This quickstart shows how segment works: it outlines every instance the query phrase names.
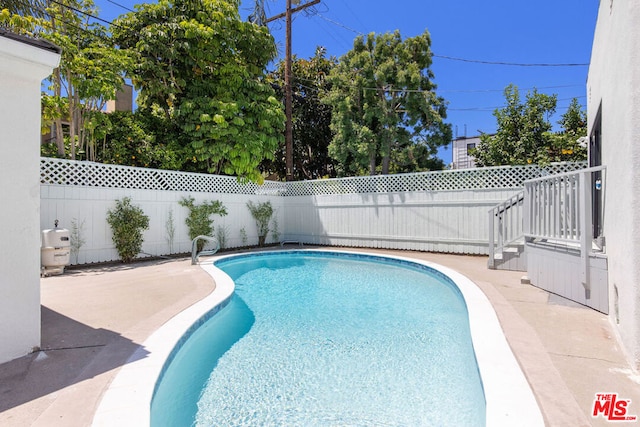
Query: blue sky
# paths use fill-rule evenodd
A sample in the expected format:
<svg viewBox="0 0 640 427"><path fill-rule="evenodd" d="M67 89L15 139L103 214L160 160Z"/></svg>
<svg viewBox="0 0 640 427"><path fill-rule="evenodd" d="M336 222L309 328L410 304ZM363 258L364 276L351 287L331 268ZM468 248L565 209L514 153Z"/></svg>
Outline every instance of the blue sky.
<svg viewBox="0 0 640 427"><path fill-rule="evenodd" d="M522 96L535 87L539 92L558 95L558 112L551 120L555 124L575 96L584 107L586 100L587 66L519 66L486 64L446 59L450 57L468 60L530 64L589 64L599 0L542 0L532 1L496 0L485 2L466 0L432 1L428 0L323 0L319 4L296 14L292 28L292 50L298 57L307 58L314 54L316 46L325 46L328 54L339 57L351 49L353 40L358 34L391 32L398 29L404 38L419 35L426 29L431 35L434 56L432 66L438 93L449 102L447 122L453 125L454 136L476 136L479 132L492 133L497 129L493 111L504 104L503 90L510 82L518 86ZM128 0L95 0L102 18L110 20L127 11L116 4L131 8L139 2ZM279 47L280 56L284 58L284 19L269 25ZM285 10L285 0L265 0L268 16L279 14ZM247 16L253 8L254 0L242 0L241 15ZM447 163L451 161L451 149L441 150L439 154Z"/></svg>

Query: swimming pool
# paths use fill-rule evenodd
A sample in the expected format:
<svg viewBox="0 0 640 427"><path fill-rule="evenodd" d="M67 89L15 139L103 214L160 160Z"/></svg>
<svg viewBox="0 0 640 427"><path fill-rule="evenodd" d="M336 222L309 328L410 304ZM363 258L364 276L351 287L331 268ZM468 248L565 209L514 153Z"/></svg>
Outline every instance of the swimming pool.
<svg viewBox="0 0 640 427"><path fill-rule="evenodd" d="M205 323L186 341L165 372L152 404L152 425L190 425L205 426L286 425L295 426L394 425L483 426L485 421L485 400L471 341L466 305L460 292L448 278L427 267L377 257L319 252L286 252L234 257L216 262L215 266L227 273L236 283L235 293L229 305Z"/></svg>
<svg viewBox="0 0 640 427"><path fill-rule="evenodd" d="M476 285L455 271L435 264L404 257L384 257L386 259L430 268L448 277L463 296L468 311L470 330L477 364L482 380L486 402L486 422L487 426L502 425L513 425L515 419L518 425L543 426L544 422L532 392L505 339L490 303ZM149 425L151 400L155 390L155 381L166 372L166 362L176 356L176 349L184 344L185 334L190 335L208 318L214 318L225 311L219 308L229 301L234 289L234 284L230 277L212 265L200 265L216 280L216 290L210 296L181 313L152 335L143 345L145 357L134 354L128 364L124 366L103 398L94 418L94 425L113 425L119 422L134 422L138 425ZM331 251L337 254L343 253L352 256L353 252ZM353 421L352 425L362 425ZM365 257L371 254L358 254Z"/></svg>

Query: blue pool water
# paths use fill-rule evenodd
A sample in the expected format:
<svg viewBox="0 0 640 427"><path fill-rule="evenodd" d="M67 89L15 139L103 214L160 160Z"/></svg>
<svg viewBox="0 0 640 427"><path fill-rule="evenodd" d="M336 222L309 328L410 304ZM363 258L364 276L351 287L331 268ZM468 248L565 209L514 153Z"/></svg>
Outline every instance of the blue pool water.
<svg viewBox="0 0 640 427"><path fill-rule="evenodd" d="M215 263L237 283L235 293L227 305L195 331L176 353L157 387L152 404L151 422L155 426L481 426L485 424L485 400L471 341L466 307L460 292L446 277L425 267L381 258L319 252L286 252L226 258Z"/></svg>

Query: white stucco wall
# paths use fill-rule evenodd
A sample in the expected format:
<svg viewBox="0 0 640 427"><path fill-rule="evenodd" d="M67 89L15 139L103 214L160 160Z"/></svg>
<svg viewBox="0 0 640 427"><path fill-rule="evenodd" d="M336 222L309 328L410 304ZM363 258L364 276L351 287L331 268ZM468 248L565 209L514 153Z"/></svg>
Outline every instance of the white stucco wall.
<svg viewBox="0 0 640 427"><path fill-rule="evenodd" d="M0 223L3 227L0 244L0 363L26 354L40 344L40 252L39 173L40 109L41 82L58 63L59 57L57 53L8 38L0 34L0 183L0 200L4 201L0 213Z"/></svg>
<svg viewBox="0 0 640 427"><path fill-rule="evenodd" d="M610 316L612 321L617 327L625 347L636 366L640 366L640 48L640 3L636 0L602 0L600 4L587 85L589 131L593 128L599 108L601 108L602 138L602 164L607 166L607 178L604 225L609 267Z"/></svg>

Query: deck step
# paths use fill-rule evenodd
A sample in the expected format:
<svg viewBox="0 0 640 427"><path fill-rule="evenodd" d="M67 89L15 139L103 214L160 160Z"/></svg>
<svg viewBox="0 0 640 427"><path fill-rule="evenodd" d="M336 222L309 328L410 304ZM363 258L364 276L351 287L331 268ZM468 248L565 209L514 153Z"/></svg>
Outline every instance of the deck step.
<svg viewBox="0 0 640 427"><path fill-rule="evenodd" d="M494 255L493 265L491 268L500 270L521 271L526 271L526 255L524 252L524 245L520 244L515 244L504 248L499 252Z"/></svg>

